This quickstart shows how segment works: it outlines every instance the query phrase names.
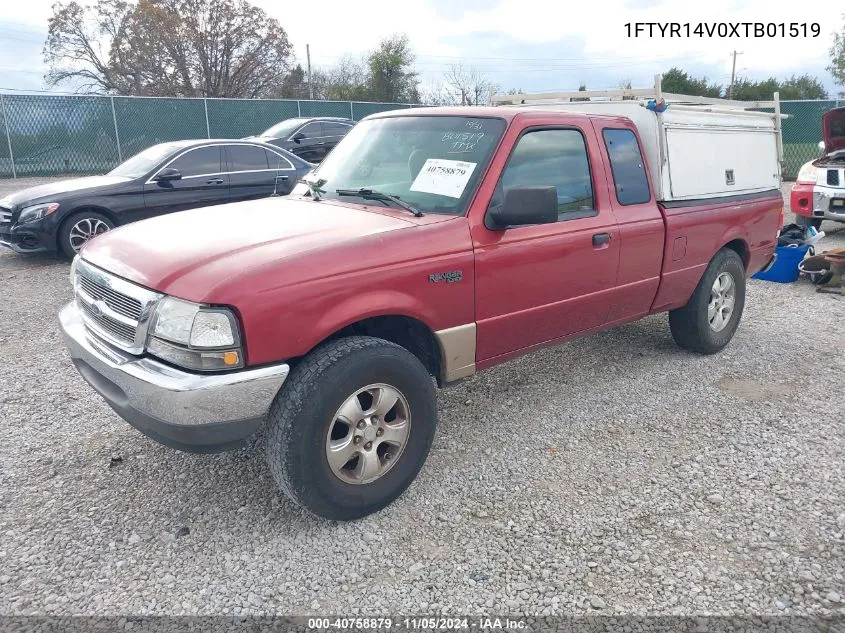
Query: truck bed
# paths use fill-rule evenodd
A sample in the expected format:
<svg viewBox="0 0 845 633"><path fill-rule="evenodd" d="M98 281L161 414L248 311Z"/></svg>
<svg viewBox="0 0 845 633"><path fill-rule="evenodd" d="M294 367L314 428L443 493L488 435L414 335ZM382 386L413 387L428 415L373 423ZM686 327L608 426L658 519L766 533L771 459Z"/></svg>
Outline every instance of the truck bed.
<svg viewBox="0 0 845 633"><path fill-rule="evenodd" d="M696 204L681 202L659 202L658 206L664 218L666 233L660 284L651 311L659 312L683 306L687 302L714 252L724 245L730 245L742 256L749 277L769 263L776 240L783 204L782 196L779 189L767 193L749 196L744 199L720 202L716 199L707 204Z"/></svg>

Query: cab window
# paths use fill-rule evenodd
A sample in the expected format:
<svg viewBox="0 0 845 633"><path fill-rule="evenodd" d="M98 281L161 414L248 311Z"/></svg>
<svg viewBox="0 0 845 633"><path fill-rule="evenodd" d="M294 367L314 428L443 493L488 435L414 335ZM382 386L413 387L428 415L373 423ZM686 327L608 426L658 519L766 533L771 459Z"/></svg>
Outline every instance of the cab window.
<svg viewBox="0 0 845 633"><path fill-rule="evenodd" d="M497 195L502 197L509 188L519 186L553 186L557 189L558 215L559 221L596 215L589 162L584 138L581 132L575 129L543 129L526 132L518 141L509 159L501 178Z"/></svg>
<svg viewBox="0 0 845 633"><path fill-rule="evenodd" d="M649 202L651 197L643 160L639 145L633 131L628 129L608 129L602 131L605 144L610 161L617 201L622 205L640 204Z"/></svg>

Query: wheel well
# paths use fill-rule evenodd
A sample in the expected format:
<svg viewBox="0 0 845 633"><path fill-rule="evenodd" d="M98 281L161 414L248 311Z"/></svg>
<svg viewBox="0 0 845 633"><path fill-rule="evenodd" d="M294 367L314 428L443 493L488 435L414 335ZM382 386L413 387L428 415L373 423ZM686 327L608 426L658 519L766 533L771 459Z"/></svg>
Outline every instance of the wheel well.
<svg viewBox="0 0 845 633"><path fill-rule="evenodd" d="M349 325L334 334L326 340L332 340L348 336L359 335L370 336L390 341L403 347L416 356L430 374L439 381L441 377L441 362L438 344L432 331L422 322L411 317L394 315L369 318Z"/></svg>
<svg viewBox="0 0 845 633"><path fill-rule="evenodd" d="M734 251L739 255L745 268L747 269L750 262L750 252L747 243L741 239L736 239L726 243L723 247Z"/></svg>
<svg viewBox="0 0 845 633"><path fill-rule="evenodd" d="M60 238L61 232L69 220L83 212L90 211L104 216L110 220L115 227L119 225L116 216L109 210L102 207L91 205L84 205L79 207L72 209L61 222L59 229L56 233L57 248L60 248L59 240Z"/></svg>

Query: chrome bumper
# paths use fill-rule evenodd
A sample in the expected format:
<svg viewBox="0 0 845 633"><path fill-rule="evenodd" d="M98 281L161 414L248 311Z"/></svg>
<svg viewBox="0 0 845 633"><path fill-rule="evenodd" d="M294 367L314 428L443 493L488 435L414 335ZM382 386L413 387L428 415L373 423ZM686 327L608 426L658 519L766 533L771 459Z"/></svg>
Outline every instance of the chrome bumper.
<svg viewBox="0 0 845 633"><path fill-rule="evenodd" d="M820 185L814 185L813 194L813 217L818 218L832 220L841 222L845 222L845 205L835 210L831 209L831 201L835 199L838 200L845 200L845 189L838 187L837 188Z"/></svg>
<svg viewBox="0 0 845 633"><path fill-rule="evenodd" d="M287 377L290 366L282 364L224 374L204 374L182 371L148 357L132 356L105 343L88 333L76 304L72 302L60 311L60 323L71 358L86 381L128 422L157 441L179 449L197 452L212 452L237 447L257 429L263 421L273 400Z"/></svg>

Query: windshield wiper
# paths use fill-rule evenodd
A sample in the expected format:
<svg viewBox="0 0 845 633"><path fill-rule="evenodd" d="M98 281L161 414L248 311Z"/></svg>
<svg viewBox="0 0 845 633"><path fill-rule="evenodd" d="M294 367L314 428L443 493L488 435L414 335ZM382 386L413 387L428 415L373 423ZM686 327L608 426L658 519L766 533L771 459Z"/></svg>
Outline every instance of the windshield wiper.
<svg viewBox="0 0 845 633"><path fill-rule="evenodd" d="M334 192L341 196L353 196L360 197L364 199L381 201L386 202L391 202L410 212L416 217L422 217L424 213L396 196L368 188L362 188L360 189L339 189Z"/></svg>
<svg viewBox="0 0 845 633"><path fill-rule="evenodd" d="M326 191L320 188L326 183L326 179L320 179L314 180L303 178L298 182L305 184L308 188L313 200L317 201L321 201L321 196Z"/></svg>

